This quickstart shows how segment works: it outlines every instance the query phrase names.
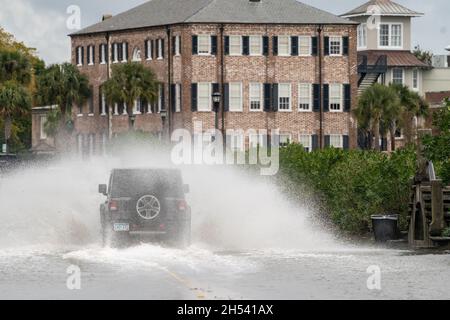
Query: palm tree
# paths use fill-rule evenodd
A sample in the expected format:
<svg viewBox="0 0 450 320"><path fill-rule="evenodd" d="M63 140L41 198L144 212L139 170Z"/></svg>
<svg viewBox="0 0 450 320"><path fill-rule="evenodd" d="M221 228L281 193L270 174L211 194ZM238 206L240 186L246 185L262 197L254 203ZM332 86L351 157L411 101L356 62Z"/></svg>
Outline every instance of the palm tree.
<svg viewBox="0 0 450 320"><path fill-rule="evenodd" d="M33 71L32 70L32 64L29 57L19 51L15 50L2 49L0 52L0 83L2 83L11 80L17 81L18 83L27 86L31 84Z"/></svg>
<svg viewBox="0 0 450 320"><path fill-rule="evenodd" d="M126 103L127 112L129 116L128 120L130 131L133 127L133 118L132 120L134 102L140 99L144 99L149 102L153 102L157 99L159 83L156 78L155 74L151 69L145 68L142 64L134 62L127 63L113 66L111 78L103 84L102 88L106 101L111 105L118 103Z"/></svg>
<svg viewBox="0 0 450 320"><path fill-rule="evenodd" d="M61 65L52 65L46 68L36 79L37 85L36 99L40 105L58 105L57 117L53 117L54 121L59 121L58 130L49 133L54 136L59 135L64 144L70 129L72 108L74 104L83 105L91 95L91 91L88 78L79 71L76 67L69 63L65 63Z"/></svg>
<svg viewBox="0 0 450 320"><path fill-rule="evenodd" d="M6 145L9 138L12 124L12 120L14 116L24 114L30 110L32 102L30 94L28 90L15 81L11 80L6 82L0 86L0 115L4 120L4 124ZM8 152L8 149L5 151Z"/></svg>
<svg viewBox="0 0 450 320"><path fill-rule="evenodd" d="M401 115L397 121L400 127L404 129L404 134L406 139L406 143L410 144L414 142L415 133L414 126L414 118L424 117L428 115L429 105L417 92L410 90L407 86L399 84L390 84L390 87L396 92L399 97L402 110Z"/></svg>
<svg viewBox="0 0 450 320"><path fill-rule="evenodd" d="M381 126L384 124L398 112L398 106L399 102L398 97L393 89L389 87L376 83L374 85L365 90L359 99L358 107L354 112L359 124L360 128L366 129L375 140L374 146L370 140L370 147L380 151L380 135L386 133L386 126Z"/></svg>

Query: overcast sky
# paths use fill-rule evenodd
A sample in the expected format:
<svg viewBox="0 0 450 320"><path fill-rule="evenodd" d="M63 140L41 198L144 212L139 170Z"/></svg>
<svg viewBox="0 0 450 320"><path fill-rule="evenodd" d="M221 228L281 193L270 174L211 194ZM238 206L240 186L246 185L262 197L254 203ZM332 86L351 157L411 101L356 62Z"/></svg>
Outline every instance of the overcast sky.
<svg viewBox="0 0 450 320"><path fill-rule="evenodd" d="M68 17L67 8L72 5L78 5L81 10L81 26L85 27L99 21L104 13L116 14L142 3L147 0L17 0L0 0L0 26L15 35L18 40L23 41L29 46L37 48L40 56L48 63L69 61L70 40L66 35L74 31L67 28L66 21ZM422 48L432 51L437 54L445 53L444 48L450 44L450 20L448 16L450 9L450 0L431 0L427 1L417 0L398 0L397 2L411 9L425 13L425 17L415 18L413 24L413 45L420 44ZM362 4L366 0L340 0L336 1L324 0L302 0L306 3L335 14L341 14Z"/></svg>

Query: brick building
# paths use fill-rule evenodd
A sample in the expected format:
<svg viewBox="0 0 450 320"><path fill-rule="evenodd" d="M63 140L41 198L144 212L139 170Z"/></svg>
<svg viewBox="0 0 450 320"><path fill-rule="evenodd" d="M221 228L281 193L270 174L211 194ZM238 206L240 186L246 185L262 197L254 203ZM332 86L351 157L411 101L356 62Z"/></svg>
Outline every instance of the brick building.
<svg viewBox="0 0 450 320"><path fill-rule="evenodd" d="M111 76L111 65L135 60L154 70L161 84L158 102L153 104L137 101L134 106L137 129L156 135L179 128L186 128L192 131L195 121L202 121L204 130L216 128L224 131L230 129L245 130L249 129L264 130L279 129L282 142L288 141L300 142L310 150L330 145L342 148L355 148L357 144L357 126L350 111L356 106L358 76L357 69L357 23L348 20L292 0L154 0L113 17L107 16L99 23L72 34L72 61L90 80L94 94L87 104L74 109L76 146L81 153L99 153L109 139L129 129L126 108L122 105L107 106L101 91L102 83ZM235 148L240 149L263 142L264 136L243 134L230 140ZM223 98L216 118L211 97L213 92L220 92Z"/></svg>

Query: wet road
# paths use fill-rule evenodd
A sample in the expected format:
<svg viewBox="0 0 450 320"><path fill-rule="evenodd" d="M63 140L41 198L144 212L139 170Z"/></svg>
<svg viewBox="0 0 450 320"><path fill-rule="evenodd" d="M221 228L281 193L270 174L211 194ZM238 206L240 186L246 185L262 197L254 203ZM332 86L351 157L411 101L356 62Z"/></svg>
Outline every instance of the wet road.
<svg viewBox="0 0 450 320"><path fill-rule="evenodd" d="M435 299L450 299L450 254L419 254L407 251L367 248L340 248L333 251L264 250L248 252L235 252L215 251L196 245L186 250L178 250L149 245L143 245L125 250L105 249L95 246L84 248L59 249L49 248L18 248L0 251L0 299L7 299L225 299ZM67 288L67 268L73 264L81 269L81 290L71 290ZM371 276L366 272L369 266L379 266L381 270L381 290L368 290L367 280Z"/></svg>

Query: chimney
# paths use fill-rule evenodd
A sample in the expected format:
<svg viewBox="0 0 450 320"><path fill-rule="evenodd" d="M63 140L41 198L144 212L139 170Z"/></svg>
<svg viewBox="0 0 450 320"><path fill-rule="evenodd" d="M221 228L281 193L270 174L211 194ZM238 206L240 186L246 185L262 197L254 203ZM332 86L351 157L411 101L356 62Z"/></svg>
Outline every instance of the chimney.
<svg viewBox="0 0 450 320"><path fill-rule="evenodd" d="M111 14L104 14L102 17L102 21L104 21L113 17L113 15Z"/></svg>

